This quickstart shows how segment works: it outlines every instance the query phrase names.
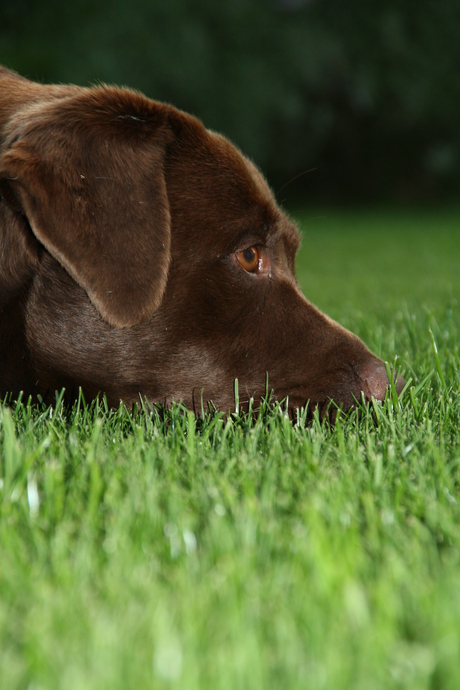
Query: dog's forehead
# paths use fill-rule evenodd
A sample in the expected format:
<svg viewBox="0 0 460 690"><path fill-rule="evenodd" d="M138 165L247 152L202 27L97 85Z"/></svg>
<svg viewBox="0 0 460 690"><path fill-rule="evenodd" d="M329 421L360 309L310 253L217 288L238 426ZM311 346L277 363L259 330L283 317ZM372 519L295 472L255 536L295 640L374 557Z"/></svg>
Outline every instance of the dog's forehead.
<svg viewBox="0 0 460 690"><path fill-rule="evenodd" d="M166 164L167 189L175 228L186 242L190 236L190 229L195 227L199 231L202 243L218 244L224 250L246 240L263 242L269 235L281 238L289 254L295 253L299 244L299 235L297 229L277 204L273 193L263 175L252 161L242 154L240 150L224 136L206 128L194 117L171 110L170 117L175 134L175 140L169 148Z"/></svg>

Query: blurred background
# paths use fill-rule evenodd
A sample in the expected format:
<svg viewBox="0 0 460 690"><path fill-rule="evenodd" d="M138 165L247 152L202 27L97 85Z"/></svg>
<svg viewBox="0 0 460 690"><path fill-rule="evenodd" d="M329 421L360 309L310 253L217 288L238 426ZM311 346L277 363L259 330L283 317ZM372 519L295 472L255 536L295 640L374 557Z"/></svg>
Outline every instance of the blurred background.
<svg viewBox="0 0 460 690"><path fill-rule="evenodd" d="M457 198L460 167L460 3L456 0L327 0L127 0L0 0L0 62L35 80L89 84L101 81L138 88L150 97L169 102L198 116L208 127L223 132L259 165L282 200L332 204L355 203L440 203Z"/></svg>

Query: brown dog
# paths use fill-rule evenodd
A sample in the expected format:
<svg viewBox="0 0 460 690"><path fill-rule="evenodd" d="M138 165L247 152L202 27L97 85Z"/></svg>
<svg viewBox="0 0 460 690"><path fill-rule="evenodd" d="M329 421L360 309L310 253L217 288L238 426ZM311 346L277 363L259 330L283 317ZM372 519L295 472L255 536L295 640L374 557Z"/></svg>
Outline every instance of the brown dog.
<svg viewBox="0 0 460 690"><path fill-rule="evenodd" d="M198 120L168 105L154 102L135 92L106 87L49 86L36 84L0 67L0 392L53 399L55 390L65 387L71 400L81 386L88 399L103 391L110 404L131 403L142 395L154 402L182 401L192 407L203 398L225 411L234 406L233 381L238 378L241 398L259 400L265 392L266 371L277 399L288 396L291 409L309 404L323 412L332 400L347 409L363 395L382 400L389 382L382 362L356 337L316 309L302 295L293 272L299 241L298 231L278 207L268 185L256 167L222 136L206 130Z"/></svg>

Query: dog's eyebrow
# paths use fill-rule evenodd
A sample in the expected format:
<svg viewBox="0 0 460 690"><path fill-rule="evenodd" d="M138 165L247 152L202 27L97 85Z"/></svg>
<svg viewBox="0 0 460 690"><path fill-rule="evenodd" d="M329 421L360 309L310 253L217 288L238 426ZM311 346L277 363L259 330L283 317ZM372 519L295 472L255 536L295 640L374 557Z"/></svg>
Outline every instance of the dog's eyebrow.
<svg viewBox="0 0 460 690"><path fill-rule="evenodd" d="M246 241L250 243L265 241L271 230L270 226L266 224L261 225L256 223L252 224L248 223L247 225L232 236L229 242L229 249L231 250Z"/></svg>

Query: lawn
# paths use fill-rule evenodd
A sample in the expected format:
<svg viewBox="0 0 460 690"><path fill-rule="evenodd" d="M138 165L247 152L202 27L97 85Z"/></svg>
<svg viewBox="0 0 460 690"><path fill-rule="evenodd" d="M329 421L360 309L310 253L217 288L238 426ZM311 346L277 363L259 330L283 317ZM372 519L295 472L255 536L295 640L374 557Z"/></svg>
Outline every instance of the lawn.
<svg viewBox="0 0 460 690"><path fill-rule="evenodd" d="M1 436L0 493L0 688L7 690L228 689L370 690L392 688L460 688L460 368L459 364L460 210L429 211L306 211L296 214L304 234L297 275L308 298L363 338L374 351L402 371L409 384L399 402L390 396L383 405L339 419L334 429L287 419L281 406L262 410L257 418L209 416L202 421L179 407L164 413L150 407L134 411L105 409L104 405L42 408L21 405L0 408Z"/></svg>

